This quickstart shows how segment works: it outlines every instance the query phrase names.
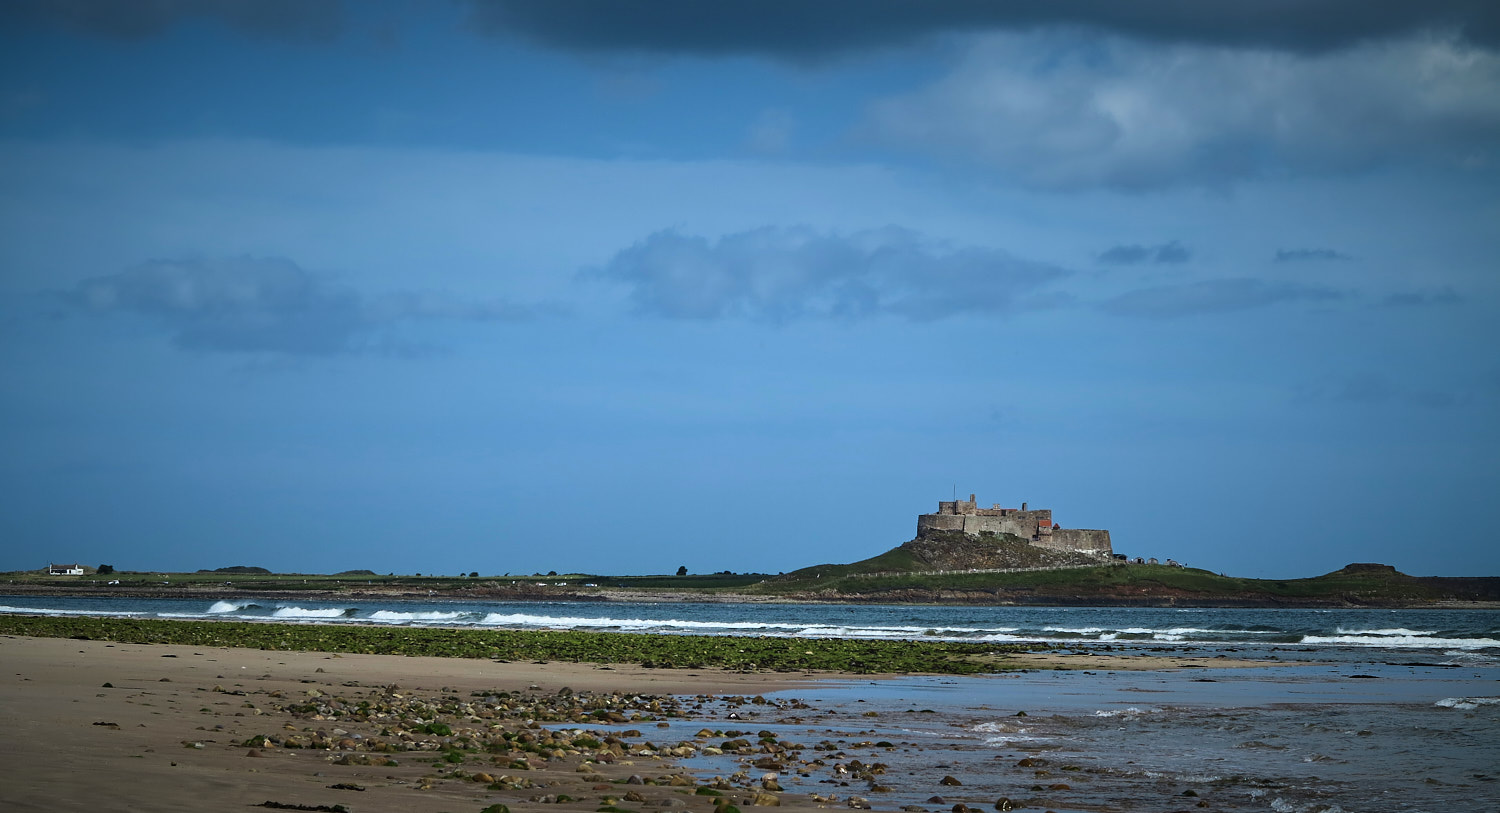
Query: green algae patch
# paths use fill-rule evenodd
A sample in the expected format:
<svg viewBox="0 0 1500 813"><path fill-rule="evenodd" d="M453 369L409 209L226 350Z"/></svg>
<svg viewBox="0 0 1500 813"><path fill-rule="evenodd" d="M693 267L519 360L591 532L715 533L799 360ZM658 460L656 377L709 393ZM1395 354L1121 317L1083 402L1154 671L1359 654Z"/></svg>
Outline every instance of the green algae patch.
<svg viewBox="0 0 1500 813"><path fill-rule="evenodd" d="M954 642L669 635L600 632L431 628L389 628L354 625L294 625L273 623L82 617L48 617L0 615L0 634L151 644L417 656L639 665L651 668L718 668L746 671L837 671L869 674L898 673L977 674L1024 667L1007 665L1003 655L1050 649L1043 645L1020 646Z"/></svg>

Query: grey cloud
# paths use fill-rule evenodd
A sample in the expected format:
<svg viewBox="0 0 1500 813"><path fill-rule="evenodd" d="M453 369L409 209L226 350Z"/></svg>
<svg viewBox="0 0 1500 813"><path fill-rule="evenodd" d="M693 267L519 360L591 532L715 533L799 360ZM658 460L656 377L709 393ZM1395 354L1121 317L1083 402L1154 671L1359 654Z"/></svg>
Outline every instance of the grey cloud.
<svg viewBox="0 0 1500 813"><path fill-rule="evenodd" d="M405 320L514 321L536 315L535 309L504 303L469 303L436 293L398 293L370 296L328 282L285 259L243 259L151 261L116 274L84 280L64 297L80 311L95 314L124 313L147 317L168 329L178 347L203 351L327 355L381 348L398 349L381 331Z"/></svg>
<svg viewBox="0 0 1500 813"><path fill-rule="evenodd" d="M1307 249L1278 249L1274 257L1274 262L1279 263L1317 261L1345 261L1353 259L1349 256L1330 248L1311 248Z"/></svg>
<svg viewBox="0 0 1500 813"><path fill-rule="evenodd" d="M1131 265L1147 263L1169 264L1182 263L1190 259L1191 251L1176 241L1171 241L1157 246L1147 246L1135 244L1115 246L1101 253L1096 260L1101 263L1115 265Z"/></svg>
<svg viewBox="0 0 1500 813"><path fill-rule="evenodd" d="M1291 283L1278 283L1249 278L1228 278L1149 288L1131 291L1104 302L1101 306L1104 311L1117 315L1161 319L1238 311L1291 302L1325 302L1342 298L1342 294L1334 290Z"/></svg>
<svg viewBox="0 0 1500 813"><path fill-rule="evenodd" d="M294 39L326 39L337 33L342 26L341 0L10 0L0 7L0 21L37 20L58 24L93 35L122 39L141 39L158 35L187 20L212 19L250 35Z"/></svg>
<svg viewBox="0 0 1500 813"><path fill-rule="evenodd" d="M1380 300L1380 306L1399 308L1455 305L1463 302L1464 298L1449 286L1434 290L1406 292L1389 294Z"/></svg>
<svg viewBox="0 0 1500 813"><path fill-rule="evenodd" d="M670 318L709 319L736 317L780 321L802 318L858 318L886 314L914 320L932 320L968 313L998 313L1066 305L1066 296L1042 289L1068 274L1055 266L1023 260L994 249L951 247L904 229L888 228L843 235L821 233L808 228L766 227L713 240L663 230L620 252L592 275L626 284L637 312Z"/></svg>
<svg viewBox="0 0 1500 813"><path fill-rule="evenodd" d="M1432 163L1468 171L1494 166L1500 155L1500 52L1480 49L1444 34L1431 34L1313 55L1186 45L1152 46L1117 38L1089 41L1062 35L1027 37L997 35L975 40L950 74L915 91L872 102L860 134L874 143L960 165L979 165L1032 187L1059 189L1107 187L1142 190L1185 185L1222 188L1246 179L1286 173L1344 173L1397 164Z"/></svg>
<svg viewBox="0 0 1500 813"><path fill-rule="evenodd" d="M1420 4L1398 0L1261 0L1257 2L1183 2L1179 0L923 0L714 0L638 0L469 0L471 26L485 34L514 34L551 47L588 52L637 52L693 55L752 54L806 61L852 52L908 45L935 34L956 31L1023 31L1044 27L1082 27L1153 42L1319 52L1433 28L1454 30L1470 41L1486 44L1500 42L1500 7L1489 0L1432 0Z"/></svg>

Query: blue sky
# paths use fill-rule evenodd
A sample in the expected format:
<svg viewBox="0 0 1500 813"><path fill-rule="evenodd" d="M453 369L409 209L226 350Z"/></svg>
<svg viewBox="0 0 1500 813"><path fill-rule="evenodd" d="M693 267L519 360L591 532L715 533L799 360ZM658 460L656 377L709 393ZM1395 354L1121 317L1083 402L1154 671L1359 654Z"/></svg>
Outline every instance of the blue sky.
<svg viewBox="0 0 1500 813"><path fill-rule="evenodd" d="M0 10L0 448L0 569L34 569L51 560L177 571L248 563L281 570L455 573L777 571L874 555L911 537L917 516L957 491L990 503L1050 507L1063 526L1111 528L1116 549L1246 576L1295 577L1374 560L1423 576L1500 573L1490 513L1500 482L1500 13L1484 2L1114 3L852 2L333 2L23 0Z"/></svg>

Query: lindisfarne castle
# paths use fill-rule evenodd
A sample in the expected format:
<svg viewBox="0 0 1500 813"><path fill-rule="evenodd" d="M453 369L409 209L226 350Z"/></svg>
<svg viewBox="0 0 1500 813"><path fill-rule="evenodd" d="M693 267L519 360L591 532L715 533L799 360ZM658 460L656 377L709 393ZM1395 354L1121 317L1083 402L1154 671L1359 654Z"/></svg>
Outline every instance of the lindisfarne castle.
<svg viewBox="0 0 1500 813"><path fill-rule="evenodd" d="M919 515L917 525L918 538L939 531L957 531L976 537L986 533L1014 535L1036 546L1052 550L1089 553L1103 557L1113 554L1109 530L1095 530L1063 528L1054 523L1051 509L1029 509L1024 502L1019 509L1003 508L998 503L989 508L980 508L972 493L967 500L939 501L937 513Z"/></svg>

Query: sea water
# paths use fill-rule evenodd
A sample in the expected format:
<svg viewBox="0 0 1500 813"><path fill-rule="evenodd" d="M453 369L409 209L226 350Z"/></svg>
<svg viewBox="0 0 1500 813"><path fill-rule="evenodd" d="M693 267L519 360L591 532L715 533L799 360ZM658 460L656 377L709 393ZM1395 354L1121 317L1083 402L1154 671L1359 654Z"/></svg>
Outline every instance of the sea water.
<svg viewBox="0 0 1500 813"><path fill-rule="evenodd" d="M1037 672L969 678L910 677L821 688L796 694L814 708L844 710L788 736L836 738L853 758L890 763L890 798L896 805L925 803L935 777L951 775L963 783L947 795L957 800L1009 798L1056 810L1193 810L1201 800L1212 810L1336 811L1500 811L1500 676L1493 667L1323 663L1248 669L1196 669L1173 672ZM894 742L898 749L855 749L855 742ZM829 787L828 779L814 776L804 790Z"/></svg>
<svg viewBox="0 0 1500 813"><path fill-rule="evenodd" d="M1500 610L1238 609L1202 608L1090 608L732 603L512 602L365 598L335 601L308 600L99 597L0 595L0 614L87 615L190 619L479 627L501 629L566 629L670 634L759 635L814 638L915 639L1003 643L1041 642L1062 645L1256 652L1304 648L1322 655L1373 650L1479 661L1500 658Z"/></svg>

